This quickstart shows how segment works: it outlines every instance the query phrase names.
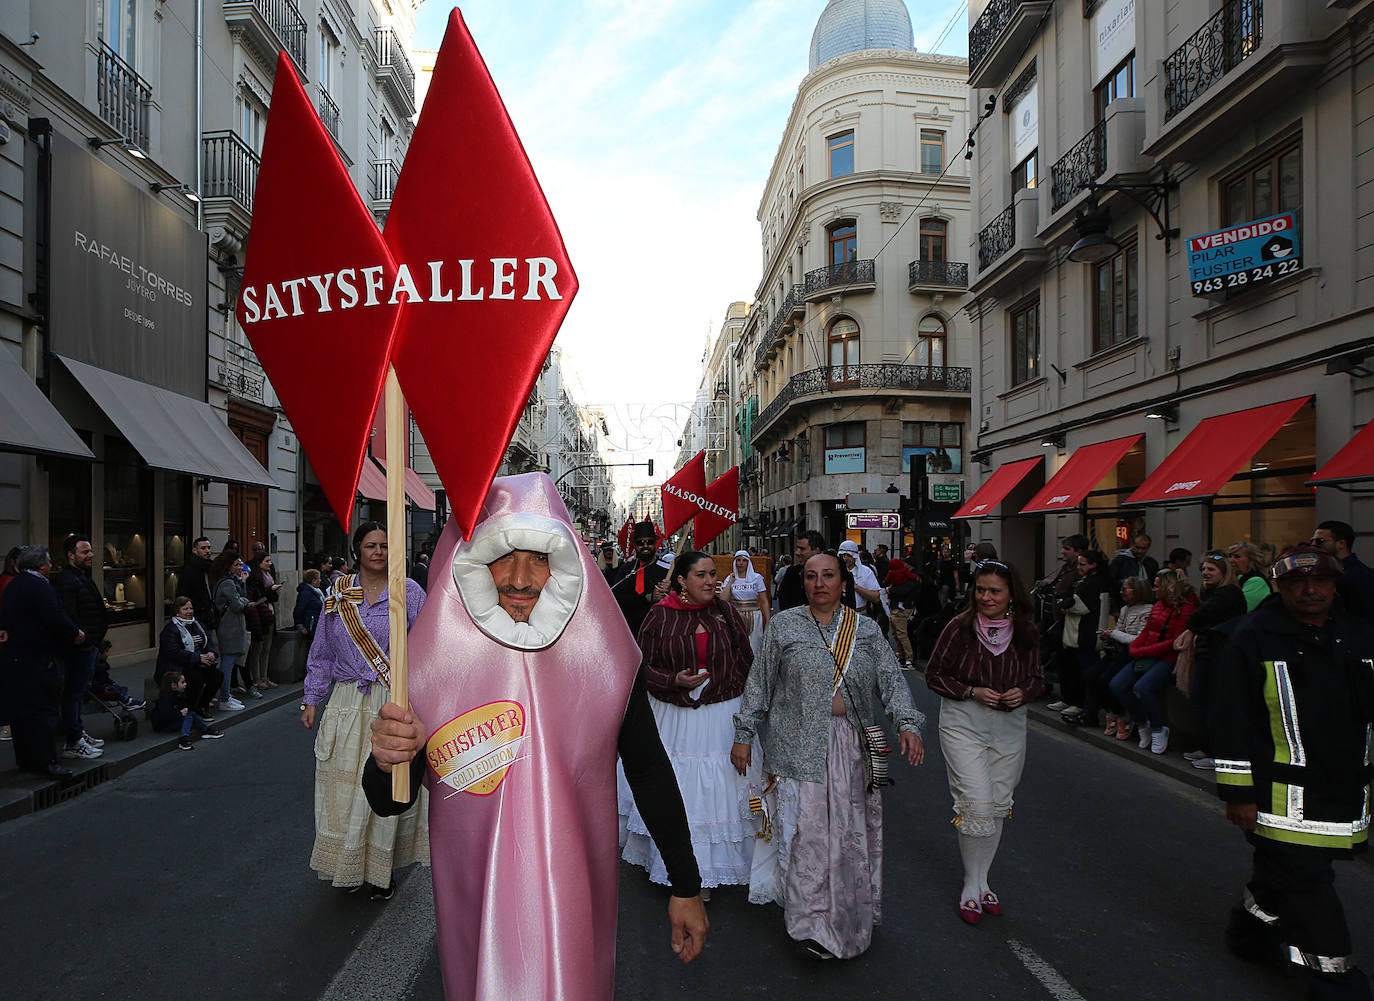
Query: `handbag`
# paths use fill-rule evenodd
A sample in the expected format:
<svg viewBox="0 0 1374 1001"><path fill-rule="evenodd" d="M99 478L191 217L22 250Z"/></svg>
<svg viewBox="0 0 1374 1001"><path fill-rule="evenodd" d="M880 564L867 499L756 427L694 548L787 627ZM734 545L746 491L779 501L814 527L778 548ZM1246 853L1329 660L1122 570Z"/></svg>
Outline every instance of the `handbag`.
<svg viewBox="0 0 1374 1001"><path fill-rule="evenodd" d="M867 786L869 791L896 784L890 773L888 761L891 750L885 728L880 724L869 725L865 724L857 728L869 765L869 772L871 779ZM857 706L846 680L844 686L852 704Z"/></svg>

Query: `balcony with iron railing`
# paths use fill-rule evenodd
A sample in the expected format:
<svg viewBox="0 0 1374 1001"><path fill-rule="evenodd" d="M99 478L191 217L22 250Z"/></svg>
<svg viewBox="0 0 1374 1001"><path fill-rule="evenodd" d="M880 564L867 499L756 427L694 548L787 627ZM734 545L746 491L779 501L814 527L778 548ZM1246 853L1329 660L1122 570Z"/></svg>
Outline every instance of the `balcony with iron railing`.
<svg viewBox="0 0 1374 1001"><path fill-rule="evenodd" d="M416 112L415 89L415 71L406 53L404 44L393 28L386 26L379 26L374 29L374 42L377 66L376 73L378 81L383 84L384 92L391 98L392 102L406 119Z"/></svg>
<svg viewBox="0 0 1374 1001"><path fill-rule="evenodd" d="M377 202L388 202L392 199L400 168L400 164L391 159L372 160L372 199Z"/></svg>
<svg viewBox="0 0 1374 1001"><path fill-rule="evenodd" d="M1158 115L1144 151L1157 159L1191 159L1216 149L1231 134L1250 128L1257 116L1269 113L1275 104L1303 88L1328 65L1327 39L1343 22L1345 14L1331 5L1305 0L1222 0L1221 6L1160 64L1161 71L1149 87Z"/></svg>
<svg viewBox="0 0 1374 1001"><path fill-rule="evenodd" d="M251 216L257 175L260 164L259 157L243 139L231 131L218 131L204 134L202 138L203 173L202 197L206 200L221 198L232 199Z"/></svg>
<svg viewBox="0 0 1374 1001"><path fill-rule="evenodd" d="M265 375L260 363L251 348L227 338L224 343L225 353L224 361L218 366L219 383L233 395L259 403L265 403Z"/></svg>
<svg viewBox="0 0 1374 1001"><path fill-rule="evenodd" d="M1052 0L991 0L970 29L968 42L969 62L969 85L975 88L993 87L1001 84L1008 73L1012 71L1026 45L1036 32L1043 17L1052 6Z"/></svg>
<svg viewBox="0 0 1374 1001"><path fill-rule="evenodd" d="M340 132L341 126L341 113L337 104L321 85L319 92L318 109L321 121L336 142L341 140Z"/></svg>
<svg viewBox="0 0 1374 1001"><path fill-rule="evenodd" d="M1100 178L1107 171L1107 125L1105 119L1092 129L1051 167L1051 197L1052 211L1056 212L1075 198L1083 188Z"/></svg>
<svg viewBox="0 0 1374 1001"><path fill-rule="evenodd" d="M1009 206L980 231L978 239L979 269L985 271L1010 252L1015 243L1015 219L1014 206Z"/></svg>
<svg viewBox="0 0 1374 1001"><path fill-rule="evenodd" d="M1048 263L1049 249L1038 233L1040 192L1037 188L1019 189L1013 196L1012 204L980 231L978 238L978 269L971 282L971 289L980 294L1017 282Z"/></svg>
<svg viewBox="0 0 1374 1001"><path fill-rule="evenodd" d="M873 291L876 287L876 271L874 259L848 261L806 272L803 296L807 299L844 293Z"/></svg>
<svg viewBox="0 0 1374 1001"><path fill-rule="evenodd" d="M223 0L223 11L226 22L233 28L239 29L240 36L270 65L274 63L278 52L285 50L302 74L306 72L306 55L307 23L292 0Z"/></svg>
<svg viewBox="0 0 1374 1001"><path fill-rule="evenodd" d="M968 264L963 262L939 261L920 259L908 263L909 292L916 293L926 291L947 291L951 289L966 289L968 285Z"/></svg>
<svg viewBox="0 0 1374 1001"><path fill-rule="evenodd" d="M891 392L927 393L932 392L969 393L971 386L971 370L967 368L889 364L861 364L813 369L793 376L779 394L766 406L753 425L752 442L757 443L770 424L792 404L812 397L833 395L837 390L885 390Z"/></svg>
<svg viewBox="0 0 1374 1001"><path fill-rule="evenodd" d="M102 40L97 47L97 102L101 117L124 137L143 150L149 150L149 111L152 99L152 86Z"/></svg>

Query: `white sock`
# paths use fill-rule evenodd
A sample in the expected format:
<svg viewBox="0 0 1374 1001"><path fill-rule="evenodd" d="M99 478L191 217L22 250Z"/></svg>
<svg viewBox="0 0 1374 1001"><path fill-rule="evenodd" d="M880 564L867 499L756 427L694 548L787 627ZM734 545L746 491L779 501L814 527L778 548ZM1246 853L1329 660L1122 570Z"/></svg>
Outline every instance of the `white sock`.
<svg viewBox="0 0 1374 1001"><path fill-rule="evenodd" d="M978 840L983 843L978 847L978 869L977 873L978 881L977 898L981 901L983 894L990 892L988 880L991 865L994 860L999 847L1004 825L1004 818L998 818L994 821L995 830L992 836Z"/></svg>
<svg viewBox="0 0 1374 1001"><path fill-rule="evenodd" d="M958 837L959 848L964 869L964 883L960 897L960 902L971 900L981 903L981 892L979 888L978 860L982 845L986 838L968 836L961 833Z"/></svg>

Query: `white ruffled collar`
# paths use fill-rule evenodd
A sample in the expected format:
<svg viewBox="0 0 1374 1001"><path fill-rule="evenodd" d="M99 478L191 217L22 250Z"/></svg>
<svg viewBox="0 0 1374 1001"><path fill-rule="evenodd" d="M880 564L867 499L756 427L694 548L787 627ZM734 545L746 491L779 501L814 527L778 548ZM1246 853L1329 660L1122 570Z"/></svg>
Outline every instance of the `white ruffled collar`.
<svg viewBox="0 0 1374 1001"><path fill-rule="evenodd" d="M514 513L493 518L477 528L472 539L458 547L452 561L452 577L471 618L481 632L499 643L520 650L541 650L553 644L565 630L578 606L584 583L579 543L566 523L550 517L529 513ZM488 564L516 549L548 553L550 576L526 623L516 623L500 605Z"/></svg>

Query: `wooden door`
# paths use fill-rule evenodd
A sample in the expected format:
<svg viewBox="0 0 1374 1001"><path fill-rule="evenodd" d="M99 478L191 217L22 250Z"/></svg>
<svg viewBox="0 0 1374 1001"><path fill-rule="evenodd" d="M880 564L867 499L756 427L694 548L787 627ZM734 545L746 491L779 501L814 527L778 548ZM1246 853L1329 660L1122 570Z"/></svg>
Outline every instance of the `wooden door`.
<svg viewBox="0 0 1374 1001"><path fill-rule="evenodd" d="M254 542L260 541L269 547L268 524L268 492L266 488L237 485L230 485L228 511L230 537L238 540L242 552L246 558L252 554ZM268 468L268 440L276 415L258 412L231 399L229 403L229 427L259 463Z"/></svg>

